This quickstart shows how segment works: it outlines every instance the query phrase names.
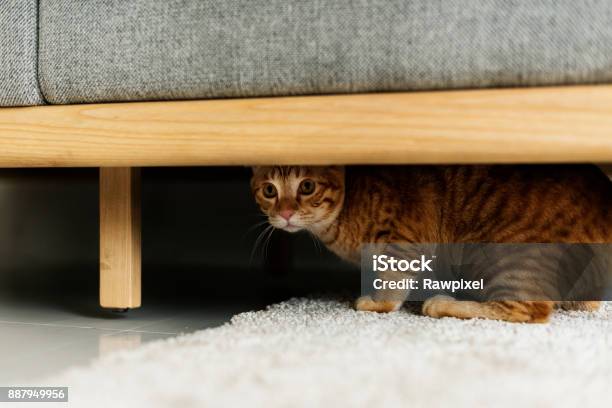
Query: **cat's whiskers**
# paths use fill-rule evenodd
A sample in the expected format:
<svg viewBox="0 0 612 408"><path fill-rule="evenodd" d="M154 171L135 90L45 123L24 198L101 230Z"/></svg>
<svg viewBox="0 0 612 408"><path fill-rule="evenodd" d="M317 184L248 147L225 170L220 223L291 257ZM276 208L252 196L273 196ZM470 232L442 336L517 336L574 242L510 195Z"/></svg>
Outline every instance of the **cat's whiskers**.
<svg viewBox="0 0 612 408"><path fill-rule="evenodd" d="M251 254L249 264L250 265L252 264L256 251L258 247L263 241L263 240L271 230L275 228L271 225L267 226L264 230L260 232L256 240L255 241Z"/></svg>
<svg viewBox="0 0 612 408"><path fill-rule="evenodd" d="M263 226L268 223L268 222L267 218L266 220L259 222L248 228L245 232L241 237L241 241L249 234L255 230Z"/></svg>
<svg viewBox="0 0 612 408"><path fill-rule="evenodd" d="M276 228L273 227L268 234L263 244L263 254L264 258L267 258L268 250L269 245L271 241L271 238Z"/></svg>
<svg viewBox="0 0 612 408"><path fill-rule="evenodd" d="M318 239L311 231L307 230L308 234L310 237L316 249L318 249L320 255L322 252L322 250L321 245Z"/></svg>

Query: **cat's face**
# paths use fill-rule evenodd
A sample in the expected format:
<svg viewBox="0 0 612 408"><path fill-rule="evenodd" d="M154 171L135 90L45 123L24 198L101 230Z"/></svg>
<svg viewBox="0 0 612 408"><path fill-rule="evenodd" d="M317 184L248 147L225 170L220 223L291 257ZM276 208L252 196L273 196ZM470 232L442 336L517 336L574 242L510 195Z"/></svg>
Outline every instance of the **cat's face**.
<svg viewBox="0 0 612 408"><path fill-rule="evenodd" d="M339 166L318 167L312 166L262 166L253 168L253 176L251 182L251 187L256 200L264 214L268 216L269 223L275 227L290 232L294 232L304 229L316 232L328 226L338 215L342 207L344 196L344 168Z"/></svg>

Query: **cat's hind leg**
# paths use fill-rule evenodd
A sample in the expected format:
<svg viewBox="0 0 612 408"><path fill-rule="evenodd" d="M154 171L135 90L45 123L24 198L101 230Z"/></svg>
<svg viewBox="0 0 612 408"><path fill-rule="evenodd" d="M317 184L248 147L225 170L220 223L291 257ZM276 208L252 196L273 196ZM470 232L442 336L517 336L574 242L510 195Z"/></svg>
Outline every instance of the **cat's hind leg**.
<svg viewBox="0 0 612 408"><path fill-rule="evenodd" d="M538 323L543 323L547 322L553 310L554 302L548 301L488 301L484 302L468 301L460 301L445 295L437 295L425 301L422 308L422 312L424 315L436 318L447 317L454 317L462 319L480 318L485 319L501 320L511 322Z"/></svg>
<svg viewBox="0 0 612 408"><path fill-rule="evenodd" d="M559 307L565 310L582 311L597 311L601 305L601 301L563 301L559 303Z"/></svg>

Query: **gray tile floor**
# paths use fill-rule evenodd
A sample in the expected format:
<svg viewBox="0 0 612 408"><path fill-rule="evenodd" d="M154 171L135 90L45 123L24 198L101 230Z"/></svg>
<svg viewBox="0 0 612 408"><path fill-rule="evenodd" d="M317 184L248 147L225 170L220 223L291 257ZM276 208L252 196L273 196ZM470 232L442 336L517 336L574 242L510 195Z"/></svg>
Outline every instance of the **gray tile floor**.
<svg viewBox="0 0 612 408"><path fill-rule="evenodd" d="M45 302L30 300L16 300L0 295L0 386L13 386L30 384L37 379L53 375L74 366L86 365L95 359L108 353L133 348L149 342L220 325L230 320L232 316L238 313L259 308L259 304L219 303L205 305L152 302L139 309L132 310L124 314L118 314L97 309L90 304L92 299L88 299L86 308L61 308L61 302L54 302L53 298Z"/></svg>

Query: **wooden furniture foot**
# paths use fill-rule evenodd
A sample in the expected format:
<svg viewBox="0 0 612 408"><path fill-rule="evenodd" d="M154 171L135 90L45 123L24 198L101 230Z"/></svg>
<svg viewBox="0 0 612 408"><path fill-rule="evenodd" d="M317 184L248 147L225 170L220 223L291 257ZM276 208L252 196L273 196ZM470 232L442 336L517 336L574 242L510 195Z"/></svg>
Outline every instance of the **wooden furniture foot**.
<svg viewBox="0 0 612 408"><path fill-rule="evenodd" d="M125 309L141 307L141 219L140 196L140 168L125 167L123 168L100 168L100 303L102 307L114 309Z"/></svg>

